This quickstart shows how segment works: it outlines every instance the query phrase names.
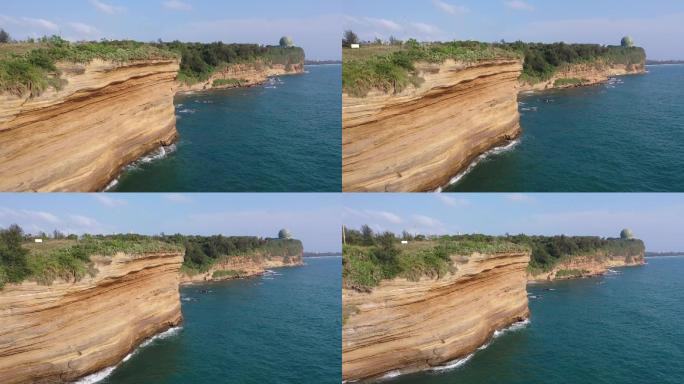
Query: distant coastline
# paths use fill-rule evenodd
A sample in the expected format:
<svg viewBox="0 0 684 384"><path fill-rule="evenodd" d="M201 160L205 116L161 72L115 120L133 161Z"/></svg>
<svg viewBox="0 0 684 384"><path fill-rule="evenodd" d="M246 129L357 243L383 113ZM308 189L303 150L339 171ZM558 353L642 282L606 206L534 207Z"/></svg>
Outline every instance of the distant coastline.
<svg viewBox="0 0 684 384"><path fill-rule="evenodd" d="M338 257L342 255L342 253L340 252L303 252L303 257Z"/></svg>
<svg viewBox="0 0 684 384"><path fill-rule="evenodd" d="M669 251L667 252L645 252L645 257L659 257L680 256L684 255L684 251Z"/></svg>
<svg viewBox="0 0 684 384"><path fill-rule="evenodd" d="M342 64L342 60L305 60L304 64L307 65L325 65L338 64Z"/></svg>
<svg viewBox="0 0 684 384"><path fill-rule="evenodd" d="M647 60L645 65L665 65L680 64L684 64L684 60Z"/></svg>

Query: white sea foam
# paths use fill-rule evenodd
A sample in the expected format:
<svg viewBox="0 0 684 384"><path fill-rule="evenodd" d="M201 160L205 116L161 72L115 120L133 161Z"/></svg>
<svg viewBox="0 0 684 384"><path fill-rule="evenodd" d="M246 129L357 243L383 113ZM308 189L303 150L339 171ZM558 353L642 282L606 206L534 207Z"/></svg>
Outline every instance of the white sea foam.
<svg viewBox="0 0 684 384"><path fill-rule="evenodd" d="M118 177L113 180L106 186L104 190L105 192L110 190L114 188L118 183L119 182Z"/></svg>
<svg viewBox="0 0 684 384"><path fill-rule="evenodd" d="M474 355L474 353L463 358L455 360L452 361L440 366L430 368L431 371L436 371L441 372L451 370L462 366L470 360Z"/></svg>
<svg viewBox="0 0 684 384"><path fill-rule="evenodd" d="M183 108L185 109L178 110L177 113L184 114L193 114L197 111L196 110L187 108Z"/></svg>
<svg viewBox="0 0 684 384"><path fill-rule="evenodd" d="M500 330L496 330L493 335L493 338L497 338L508 332L511 332L515 331L520 330L526 327L530 324L530 319L526 319L521 321L514 323L508 327Z"/></svg>
<svg viewBox="0 0 684 384"><path fill-rule="evenodd" d="M120 364L129 360L141 349L149 345L156 340L167 338L176 335L183 327L172 327L172 328L153 336L140 344L140 346L123 358L123 360L118 364L84 377L72 383L73 384L92 384L100 382L112 374L112 373Z"/></svg>
<svg viewBox="0 0 684 384"><path fill-rule="evenodd" d="M183 328L179 326L177 327L172 327L165 331L155 335L145 341L141 344L139 348L143 348L149 345L155 341L164 339L177 335L182 329Z"/></svg>
<svg viewBox="0 0 684 384"><path fill-rule="evenodd" d="M114 367L109 367L102 370L93 374L86 376L75 382L72 384L91 384L96 383L103 380L111 374L115 370L116 366L112 366Z"/></svg>
<svg viewBox="0 0 684 384"><path fill-rule="evenodd" d="M482 161L486 159L491 156L503 153L511 150L515 148L519 143L521 139L516 139L503 146L496 147L482 154L473 160L465 170L457 175L450 179L448 185L452 185L458 182L466 175L470 172ZM442 186L435 191L438 192L442 192Z"/></svg>

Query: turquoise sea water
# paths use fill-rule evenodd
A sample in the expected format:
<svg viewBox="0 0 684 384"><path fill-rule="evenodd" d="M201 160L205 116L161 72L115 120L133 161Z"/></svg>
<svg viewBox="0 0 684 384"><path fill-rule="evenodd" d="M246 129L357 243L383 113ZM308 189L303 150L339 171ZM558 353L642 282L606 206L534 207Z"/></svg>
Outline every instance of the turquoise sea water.
<svg viewBox="0 0 684 384"><path fill-rule="evenodd" d="M177 128L181 138L174 148L167 148L165 157L152 155L127 168L113 190L127 192L199 191L203 192L320 191L341 191L341 65L306 66L307 74L281 77L273 84L244 89L218 90L176 97Z"/></svg>
<svg viewBox="0 0 684 384"><path fill-rule="evenodd" d="M275 269L276 275L243 280L182 287L181 292L184 323L181 329L138 349L129 360L123 363L101 383L114 384L265 383L339 383L341 375L341 257L331 258L306 258L304 267Z"/></svg>
<svg viewBox="0 0 684 384"><path fill-rule="evenodd" d="M449 371L424 373L404 376L387 382L393 384L471 384L491 383L510 384L552 383L557 384L684 383L684 328L681 323L684 318L684 257L647 258L647 266L619 269L617 275L544 284L529 285L531 322L524 328L504 333L462 365Z"/></svg>
<svg viewBox="0 0 684 384"><path fill-rule="evenodd" d="M684 109L681 104L684 97L684 65L648 66L649 74L621 77L613 84L533 94L519 97L523 133L519 143L511 150L488 157L477 165L458 182L447 189L451 191L557 191L561 192L584 191L614 191L618 192L637 191L684 191L684 155Z"/></svg>

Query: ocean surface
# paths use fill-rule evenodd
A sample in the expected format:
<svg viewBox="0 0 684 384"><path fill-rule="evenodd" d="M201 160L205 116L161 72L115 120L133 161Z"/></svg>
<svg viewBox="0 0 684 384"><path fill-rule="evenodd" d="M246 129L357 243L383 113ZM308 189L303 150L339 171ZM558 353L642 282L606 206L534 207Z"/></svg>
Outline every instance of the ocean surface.
<svg viewBox="0 0 684 384"><path fill-rule="evenodd" d="M110 190L125 192L167 192L186 191L219 192L341 191L341 65L336 65L305 66L306 73L302 75L283 76L266 85L242 89L216 90L175 97L177 128L181 138L175 145L152 154L128 167Z"/></svg>
<svg viewBox="0 0 684 384"><path fill-rule="evenodd" d="M457 182L446 189L450 191L564 191L620 191L684 191L684 157L682 153L684 149L684 65L647 66L648 74L620 77L608 84L581 88L544 92L519 97L519 107L523 132L518 144L507 150L488 156Z"/></svg>
<svg viewBox="0 0 684 384"><path fill-rule="evenodd" d="M682 322L684 315L684 256L647 258L647 266L617 269L617 274L596 278L529 285L531 320L526 326L504 332L483 349L478 351L469 359L453 369L409 375L386 381L392 384L471 384L491 383L508 384L527 384L546 383L563 384L684 383L684 329Z"/></svg>
<svg viewBox="0 0 684 384"><path fill-rule="evenodd" d="M100 383L107 384L137 384L266 383L309 383L314 384L339 383L341 375L341 257L305 258L305 267L275 269L275 274L256 278L182 287L181 292L184 323L181 327L154 339L139 349Z"/></svg>

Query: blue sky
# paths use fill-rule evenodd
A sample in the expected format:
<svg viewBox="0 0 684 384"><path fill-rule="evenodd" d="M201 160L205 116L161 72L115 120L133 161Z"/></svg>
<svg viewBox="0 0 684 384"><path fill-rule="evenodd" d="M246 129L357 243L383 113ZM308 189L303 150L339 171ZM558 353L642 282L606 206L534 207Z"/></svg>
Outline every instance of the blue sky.
<svg viewBox="0 0 684 384"><path fill-rule="evenodd" d="M116 194L54 194L2 193L0 197L0 227L6 227L14 223L21 225L27 232L35 233L39 231L51 232L56 229L69 233L138 233L145 234L172 233L195 234L254 235L264 237L276 237L279 229L288 228L294 237L302 240L306 251L337 251L341 249L340 239L341 217L341 194L335 194Z"/></svg>
<svg viewBox="0 0 684 384"><path fill-rule="evenodd" d="M277 44L281 36L286 35L293 37L295 44L304 47L310 59L339 59L341 55L340 47L341 1L286 0L272 0L240 1L210 0L79 0L48 1L30 0L3 0L0 6L0 26L16 38L36 37L58 33L70 40L110 38L150 41L159 39L209 42L214 41Z"/></svg>
<svg viewBox="0 0 684 384"><path fill-rule="evenodd" d="M377 36L385 39L392 35L403 39L414 37L420 40L436 41L475 39L482 41L515 40L548 42L563 41L608 44L619 44L622 35L631 35L638 45L645 47L650 58L657 59L684 59L684 1L676 0L629 1L621 0L466 0L404 0L400 1L382 0L344 0L344 28L356 31L362 39L371 39Z"/></svg>
<svg viewBox="0 0 684 384"><path fill-rule="evenodd" d="M359 228L364 224L368 224L377 231L389 230L398 234L405 229L412 233L435 234L479 233L495 235L524 233L546 235L594 235L606 237L617 237L622 228L631 228L636 236L644 240L649 251L684 251L684 194L552 194L344 194L342 219L344 224L351 228Z"/></svg>

